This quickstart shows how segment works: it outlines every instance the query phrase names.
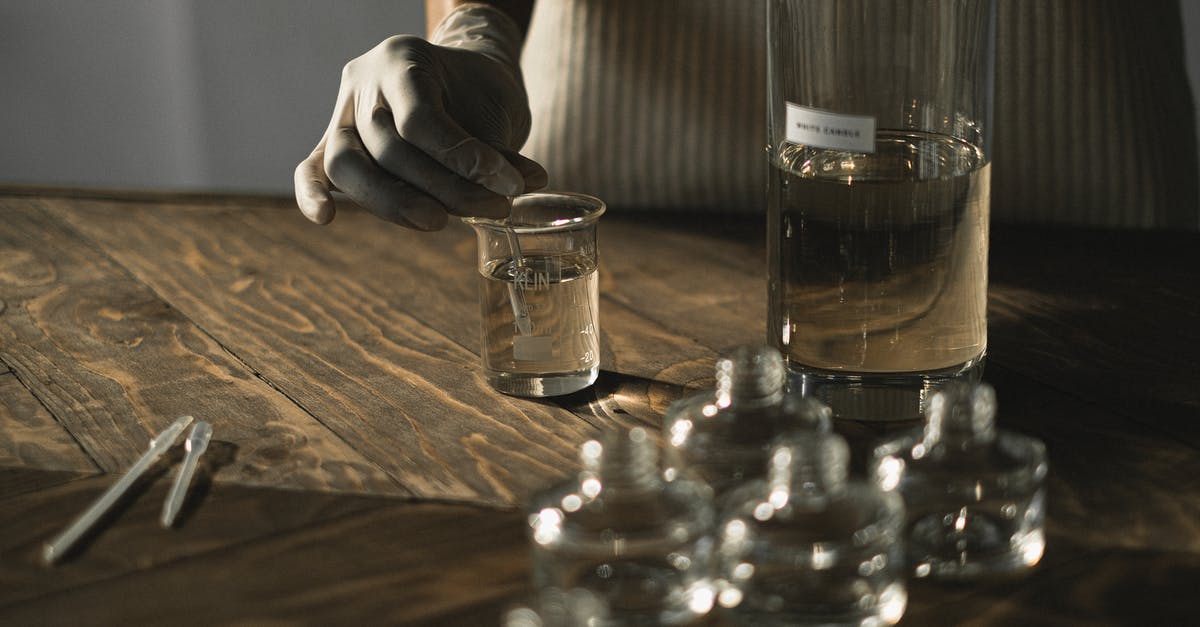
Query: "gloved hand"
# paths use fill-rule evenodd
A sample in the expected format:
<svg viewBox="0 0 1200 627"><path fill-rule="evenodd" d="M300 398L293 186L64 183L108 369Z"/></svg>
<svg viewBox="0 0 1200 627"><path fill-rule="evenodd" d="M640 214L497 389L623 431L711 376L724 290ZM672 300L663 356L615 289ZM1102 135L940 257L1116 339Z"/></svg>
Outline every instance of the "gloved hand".
<svg viewBox="0 0 1200 627"><path fill-rule="evenodd" d="M393 36L345 66L331 123L315 149L295 170L294 183L298 207L310 220L324 225L333 219L335 208L330 192L335 187L381 218L421 230L438 230L446 224L448 215L503 217L510 211L507 197L545 186L547 174L540 165L516 153L527 138L532 123L519 65L521 31L507 15L488 5L467 4L447 15L429 42L413 36Z"/></svg>

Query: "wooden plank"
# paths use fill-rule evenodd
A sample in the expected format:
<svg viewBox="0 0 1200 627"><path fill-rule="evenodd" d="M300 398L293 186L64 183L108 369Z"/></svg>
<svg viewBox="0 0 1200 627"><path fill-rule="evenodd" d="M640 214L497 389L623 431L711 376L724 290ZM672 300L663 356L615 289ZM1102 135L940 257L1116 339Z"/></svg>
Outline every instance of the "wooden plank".
<svg viewBox="0 0 1200 627"><path fill-rule="evenodd" d="M989 587L975 588L955 601L930 607L916 606L904 617L907 624L981 627L988 625L1102 626L1111 625L1195 625L1194 594L1200 583L1200 556L1193 552L1120 549L1081 558L1059 568L1034 573L1030 578Z"/></svg>
<svg viewBox="0 0 1200 627"><path fill-rule="evenodd" d="M643 215L637 219L606 217L600 221L602 374L598 388L605 388L605 379L611 379L607 394L627 395L625 405L638 411L643 423L657 426L668 402L712 385L714 362L720 351L736 345L763 341L757 320L765 316L765 285L747 288L747 276L752 283L762 278L761 227L742 220L711 220L669 232L662 231L668 218ZM395 245L401 231L360 210L346 206L330 227L321 228L294 218L290 212L246 211L238 215L251 228L310 253L332 272L351 274L373 265L390 268L417 267L414 273L397 276L394 284L373 286L395 292L407 311L472 352L478 352L478 310L460 304L476 302L474 235L463 225L452 221L445 234L419 235L415 241L438 237L436 244L422 247L417 255L410 244ZM422 277L454 274L432 287ZM632 402L628 394L640 394L649 405ZM696 250L717 251L698 261ZM628 383L641 379L640 392ZM705 264L703 272L693 270L697 263ZM646 398L647 386L653 386L652 398ZM314 240L328 243L314 247Z"/></svg>
<svg viewBox="0 0 1200 627"><path fill-rule="evenodd" d="M0 233L0 280L10 305L0 320L0 358L14 369L20 379L78 441L88 455L106 472L122 471L141 454L150 438L178 415L189 413L214 424L216 439L237 453L219 472L221 478L252 484L403 494L404 490L304 411L271 388L219 344L146 287L36 206L36 201L3 200L5 227Z"/></svg>
<svg viewBox="0 0 1200 627"><path fill-rule="evenodd" d="M1195 373L1200 366L1200 234L1177 232L1030 230L1008 229L994 233L991 260L992 287L989 314L989 360L1027 374L1083 398L1105 402L1148 428L1166 432L1200 447L1200 386L1196 385Z"/></svg>
<svg viewBox="0 0 1200 627"><path fill-rule="evenodd" d="M740 344L762 342L755 313L765 309L765 283L754 297L748 295L746 277L763 278L761 225L743 220L715 219L672 232L660 230L669 222L667 217L642 216L635 220L603 218L600 223L602 372L595 389L578 396L628 410L641 425L659 428L666 405L682 396L713 387L715 360L721 350ZM394 291L407 312L472 352L478 352L478 311L474 306L477 287L474 236L462 223L452 222L443 234L418 234L412 241L437 240L429 246L396 245L396 238L409 234L354 207L343 207L331 227L317 227L292 215L293 211L256 210L239 212L238 217L257 232L309 252L325 269L371 282L374 276L359 276L363 267L379 266L396 270L393 283L369 283L374 290ZM567 399L554 401L584 416L596 415L595 408L584 408ZM716 251L701 261L694 258L696 249ZM593 422L607 425L606 418L623 419L601 412ZM447 277L431 285L424 277ZM705 272L693 271L698 261L705 264ZM649 258L651 266L639 264Z"/></svg>
<svg viewBox="0 0 1200 627"><path fill-rule="evenodd" d="M99 468L66 430L52 417L35 397L10 373L0 375L0 466L15 467L26 467L89 474L98 472Z"/></svg>
<svg viewBox="0 0 1200 627"><path fill-rule="evenodd" d="M682 396L713 388L715 360L720 351L735 345L763 341L756 311L765 309L765 284L752 298L747 291L747 277L763 278L763 264L761 226L757 221L711 219L666 232L670 217L640 216L636 219L604 217L600 223L600 267L602 371L594 388L554 402L599 425L634 423L659 429L668 404ZM473 353L478 353L478 310L460 303L476 303L475 236L466 226L453 220L445 233L418 235L410 241L437 240L415 253L413 244L396 245L397 238L408 233L354 207L342 207L334 224L323 228L293 217L294 209L242 211L237 215L248 227L310 254L331 272L354 275L366 283L374 277L361 275L361 267L382 266L397 271L392 283L371 282L372 289L396 293L405 310ZM448 276L433 286L421 277ZM695 250L716 251L702 259L695 259ZM697 263L704 264L704 272L693 270Z"/></svg>
<svg viewBox="0 0 1200 627"><path fill-rule="evenodd" d="M192 624L260 623L349 624L407 624L424 620L437 624L437 618L465 607L503 603L529 589L528 555L523 514L455 505L390 503L381 507L238 543L183 559L159 560L149 567L73 589L66 595L49 595L0 608L0 622L7 624L66 624L78 621L84 611L89 621L104 624L141 624L182 621ZM128 597L130 602L112 603L116 597ZM131 528L122 538L135 541ZM208 503L193 522L199 524ZM68 574L70 566L54 571Z"/></svg>
<svg viewBox="0 0 1200 627"><path fill-rule="evenodd" d="M700 220L682 222L677 215L605 216L600 223L602 374L596 388L605 390L603 400L635 411L641 424L659 427L666 405L681 396L712 388L714 363L719 353L736 345L762 343L761 320L766 319L762 221L709 215ZM416 255L410 245L395 245L399 230L354 207L344 207L330 227L318 227L293 217L294 209L240 212L239 217L254 230L306 250L332 271L351 274L371 265L390 268L419 267L419 271L397 278L397 284L376 287L396 291L406 310L474 353L478 351L478 313L474 307L446 307L444 303L476 302L474 235L463 225L452 221L445 234L419 235L417 241L438 236L446 245L422 246ZM456 275L436 285L435 295L421 276ZM312 246L313 239L328 240L328 245Z"/></svg>
<svg viewBox="0 0 1200 627"><path fill-rule="evenodd" d="M606 343L601 367L622 374L683 385L694 383L692 362L701 365L701 378L712 376L712 362L718 352L742 343L762 343L766 296L763 243L759 221L709 219L707 223L674 225L675 231L666 230L668 218L654 216L601 218L599 231L602 335ZM360 274L362 268L379 267L397 273L389 290L413 314L468 349L478 352L478 309L461 303L476 303L475 239L470 229L454 220L442 234L414 234L383 223L364 211L346 208L329 227L317 227L295 216L296 211L246 211L239 215L251 227L305 250L329 269L345 274ZM676 372L682 364L687 375Z"/></svg>
<svg viewBox="0 0 1200 627"><path fill-rule="evenodd" d="M1161 427L1148 428L1130 419L1130 415L1154 426L1156 416L1134 414L1121 399L1132 392L1124 387L1091 395L1073 368L1108 372L1122 364L1145 362L1167 344L1168 332L1151 331L1147 353L1134 348L1141 330L1111 342L1104 337L1107 326L1085 318L1076 336L1065 330L1073 304L1105 312L1115 301L1117 311L1131 306L1134 284L1114 284L1119 293L1112 302L1103 288L1094 285L1090 296L1075 294L1044 307L1046 301L1025 297L1018 289L1032 290L1046 299L1064 279L1056 277L1027 282L1016 271L995 285L1002 297L994 309L1012 316L993 326L1002 337L992 343L995 357L986 374L1000 392L1001 424L1035 434L1047 441L1051 456L1049 523L1051 542L1045 567L1015 588L984 586L968 589L965 594L921 603L915 616L937 617L921 608L949 606L967 617L974 603L1020 594L1024 598L1041 598L1030 589L1046 584L1068 592L1072 565L1088 559L1096 571L1135 555L1129 563L1190 576L1184 558L1200 550L1199 471L1193 448L1165 437ZM409 337L375 330L399 322L429 329L447 342L443 347L449 360L468 353L475 330L475 312L445 301L474 302L470 234L439 234L406 240L401 231L370 227L374 218L352 213L341 215L333 228L323 230L299 223L271 232L271 222L285 219L283 214L261 210L222 214L216 224L231 231L247 225L253 233L183 248L187 263L177 268L214 278L206 293L218 304L192 303L206 287L181 287L162 279L173 301L188 302L188 311L216 317L219 308L254 310L267 305L303 314L295 317L336 321L345 334L368 348L362 352L370 356L394 354L374 347L400 336L405 347L417 343ZM638 295L634 235L629 233L624 250L629 266L614 265L605 289L616 296L607 300L602 315L615 315L606 328L631 330L609 339L608 365L614 371L599 396L627 409L627 416L612 419L655 424L659 405L688 385L706 385L717 345L727 327L715 313L703 326L679 321L687 312L670 304L636 301L629 294ZM176 214L156 217L150 207L128 215L101 207L65 210L61 214L83 222L107 220L126 230L148 221L155 237L171 230L163 222L176 221ZM131 260L139 255L161 263L151 244L130 233L106 235L95 225L97 240ZM434 290L418 280L453 258L463 259L468 271L442 269L459 277ZM1163 293L1169 320L1186 321L1187 292ZM247 340L251 357L239 354L258 369L275 358L273 345L258 346ZM497 587L490 587L483 598L465 601L455 612L502 605ZM351 314L329 302L350 297L371 305L369 314ZM264 272L254 264L276 256L287 257L291 273ZM210 221L206 212L190 209L178 229L199 228ZM1189 412L1187 390L1165 386L1167 401ZM362 592L338 590L323 598L355 606ZM312 277L322 272L349 276L315 285L295 278L306 272ZM246 314L235 322L251 334L269 331ZM284 370L305 368L306 361L287 362L267 375L272 381ZM1011 613L1012 607L987 620L996 624L1014 616L1026 619L1037 616ZM377 300L400 304L406 316L375 312L387 307ZM337 343L293 333L323 351ZM279 603L270 616L294 616L296 606ZM1174 336L1181 351L1195 344L1185 331ZM391 273L382 276L362 271L373 260ZM317 602L307 598L295 604L320 615ZM436 620L443 608L430 615L403 614L404 619ZM533 486L532 474L512 479L512 485ZM522 539L512 534L506 550L515 555ZM216 555L203 557L213 570L223 568ZM1087 363L1092 350L1101 350L1100 366ZM236 620L236 606L213 620ZM735 308L732 320L755 315ZM317 590L317 583L300 583L300 591ZM135 608L119 618L145 617ZM1136 582L1108 579L1125 588ZM299 394L287 385L279 384L290 396ZM1167 371L1168 381L1180 382L1178 376ZM423 242L443 243L430 251ZM656 265L650 274L670 272ZM140 586L143 574L128 579ZM313 297L320 306L302 304ZM152 272L148 260L140 272ZM181 235L164 241L185 242ZM702 291L702 284L682 291ZM733 276L750 272L748 265ZM236 296L257 290L257 296ZM1054 368L1068 368L1061 377ZM1142 378L1162 372L1151 369ZM341 243L327 244L328 235ZM257 272L237 274L246 267ZM237 329L223 329L233 337ZM1173 365L1187 365L1187 357ZM324 286L331 294L319 295Z"/></svg>
<svg viewBox="0 0 1200 627"><path fill-rule="evenodd" d="M396 240L403 232L354 207L344 207L331 227L317 227L286 212L259 210L239 212L238 219L259 233L311 254L329 272L354 276L378 291L395 293L393 300L403 304L404 310L474 354L478 353L477 281L475 267L474 236L462 223L452 222L445 233L418 235L413 241L433 240L434 245L421 246L417 255L410 244L396 245ZM749 338L730 339L710 331L748 328L734 317L738 312L722 310L725 318L709 326L699 339L683 335L663 324L675 318L675 311L657 320L628 305L630 299L619 295L624 289L649 294L635 289L636 277L612 278L633 271L630 261L637 258L637 247L625 234L636 230L636 224L616 228L601 220L601 374L596 388L567 399L555 399L555 403L569 408L597 425L606 425L614 417L584 406L600 396L602 403L634 411L640 424L659 428L664 410L673 399L713 386L713 368L718 350L701 342L701 338L715 345L744 342ZM360 269L373 266L392 268L397 274L382 282ZM672 238L671 251L683 257L685 245ZM422 277L447 276L433 285ZM682 294L694 295L698 290L687 289Z"/></svg>
<svg viewBox="0 0 1200 627"><path fill-rule="evenodd" d="M602 231L603 260L610 272L609 298L676 335L706 348L712 356L741 344L762 344L766 339L766 255L762 219L750 216L736 217L710 215L697 217L654 215L636 219L624 217L607 220ZM696 352L686 356L699 358L702 353Z"/></svg>
<svg viewBox="0 0 1200 627"><path fill-rule="evenodd" d="M202 464L174 529L161 529L158 518L171 480L167 464L158 464L127 496L92 535L86 537L67 560L49 568L40 562L41 544L58 532L114 481L111 476L86 479L0 502L0 616L1 624L31 624L7 620L5 607L40 597L50 597L49 606L62 603L59 593L169 565L193 557L220 551L238 552L241 547L324 522L375 509L388 503L378 498L252 488L210 481L212 466ZM120 594L127 602L98 604L139 606L145 602L140 587L125 587ZM48 614L65 620L85 607L65 603ZM188 595L189 585L180 585L179 594ZM211 575L222 578L228 574L219 569ZM267 579L276 579L271 573L259 573Z"/></svg>
<svg viewBox="0 0 1200 627"><path fill-rule="evenodd" d="M1038 437L1046 443L1050 467L1048 479L1047 531L1068 539L1080 548L1072 554L1117 548L1200 551L1200 459L1191 446L1154 431L1142 429L1136 422L1100 404L1087 403L997 365L989 365L984 377L997 388L999 426Z"/></svg>
<svg viewBox="0 0 1200 627"><path fill-rule="evenodd" d="M465 253L473 245L458 232L423 234L394 229L386 247L406 251L394 264L379 259L353 267L327 265L343 251L379 250L356 238L366 229L333 228L327 231L311 225L303 242L280 241L247 226L240 211L162 211L153 207L76 202L52 204L53 212L97 243L137 277L285 393L414 493L425 497L506 504L522 501L530 492L556 480L575 465L575 450L596 428L552 403L506 397L491 390L481 376L477 356L447 335L478 332L476 300L457 300L448 284L465 283L473 290L473 268L462 264L432 266L431 250L456 249ZM409 313L417 306L432 317L431 324ZM280 219L304 220L299 215L270 211Z"/></svg>

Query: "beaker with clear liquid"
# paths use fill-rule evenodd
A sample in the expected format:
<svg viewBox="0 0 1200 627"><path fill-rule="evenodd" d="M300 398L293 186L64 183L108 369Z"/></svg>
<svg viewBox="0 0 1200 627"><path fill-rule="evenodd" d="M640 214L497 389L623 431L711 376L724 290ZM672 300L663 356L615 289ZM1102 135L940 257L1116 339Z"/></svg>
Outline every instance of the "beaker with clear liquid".
<svg viewBox="0 0 1200 627"><path fill-rule="evenodd" d="M769 174L768 209L769 293L768 340L786 356L794 387L828 402L837 417L861 420L913 420L921 417L928 394L940 384L956 379L978 380L986 345L986 308L995 6L993 0L934 0L918 3L890 0L769 0L768 27Z"/></svg>
<svg viewBox="0 0 1200 627"><path fill-rule="evenodd" d="M482 363L489 385L501 392L517 396L542 397L570 394L594 383L599 371L598 264L596 225L605 208L603 201L586 195L561 192L540 192L514 197L510 214L506 219L466 218L477 234Z"/></svg>

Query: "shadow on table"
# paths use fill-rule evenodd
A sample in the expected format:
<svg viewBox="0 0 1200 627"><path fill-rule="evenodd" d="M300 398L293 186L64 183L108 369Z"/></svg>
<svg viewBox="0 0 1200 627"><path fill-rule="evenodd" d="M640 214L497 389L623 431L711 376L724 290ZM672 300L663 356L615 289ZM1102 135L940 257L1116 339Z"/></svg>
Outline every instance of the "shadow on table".
<svg viewBox="0 0 1200 627"><path fill-rule="evenodd" d="M598 428L646 426L658 429L661 425L662 416L653 407L662 406L695 391L683 386L653 379L606 370L602 370L592 386L571 394L543 400L544 402L570 411Z"/></svg>
<svg viewBox="0 0 1200 627"><path fill-rule="evenodd" d="M1194 553L1136 549L1113 549L1073 555L1068 559L1041 565L1027 576L1007 581L954 584L920 581L910 583L910 609L904 621L924 625L957 625L970 623L1020 625L1172 625L1195 624L1195 613L1192 600L1200 574L1200 556ZM1066 540L1052 538L1048 550Z"/></svg>

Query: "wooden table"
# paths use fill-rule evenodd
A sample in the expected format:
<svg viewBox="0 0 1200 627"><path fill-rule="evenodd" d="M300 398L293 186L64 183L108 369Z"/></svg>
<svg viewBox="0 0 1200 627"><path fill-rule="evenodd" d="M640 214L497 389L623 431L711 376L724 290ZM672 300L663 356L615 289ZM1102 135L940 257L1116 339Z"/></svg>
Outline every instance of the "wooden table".
<svg viewBox="0 0 1200 627"><path fill-rule="evenodd" d="M496 624L503 610L530 594L522 503L534 492L572 473L577 445L603 428L639 423L657 428L667 402L710 383L713 360L724 348L762 341L765 306L764 238L760 219L632 217L615 210L601 222L603 371L596 389L554 401L521 400L493 393L480 376L473 235L460 224L430 235L392 227L348 206L328 228L308 224L286 199L0 189L0 624L362 623ZM906 624L1193 624L1200 569L1200 234L994 228L992 239L988 378L999 391L1001 424L1045 439L1051 458L1047 554L1035 573L1021 580L966 586L915 583ZM216 436L178 528L163 531L156 520L170 479L162 463L71 560L49 569L38 562L39 548L140 455L152 435L182 413L212 422ZM874 426L846 423L837 427L861 448L881 434Z"/></svg>

